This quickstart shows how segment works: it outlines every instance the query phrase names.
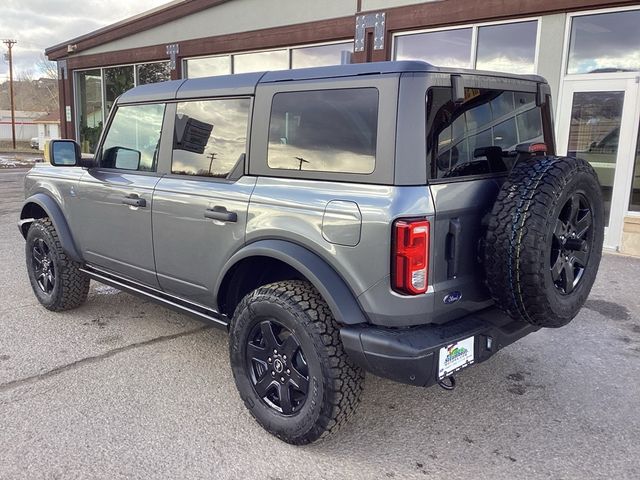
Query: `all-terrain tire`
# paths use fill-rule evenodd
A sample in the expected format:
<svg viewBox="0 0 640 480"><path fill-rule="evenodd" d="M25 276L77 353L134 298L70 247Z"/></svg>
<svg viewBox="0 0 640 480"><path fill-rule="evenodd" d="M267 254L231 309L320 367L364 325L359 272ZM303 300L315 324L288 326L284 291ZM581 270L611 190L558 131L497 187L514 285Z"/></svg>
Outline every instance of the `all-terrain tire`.
<svg viewBox="0 0 640 480"><path fill-rule="evenodd" d="M575 317L589 295L600 263L604 233L604 209L601 190L595 171L585 160L571 158L548 156L530 158L517 164L501 188L489 217L484 250L484 262L488 287L498 306L515 319L543 327L559 327L567 324Z"/></svg>
<svg viewBox="0 0 640 480"><path fill-rule="evenodd" d="M230 327L230 357L233 374L241 397L252 415L263 428L287 443L298 445L311 443L338 430L354 412L359 402L363 386L364 375L361 369L353 364L345 352L340 339L339 328L326 303L317 290L306 281L282 281L260 287L246 296L236 308ZM308 390L306 398L297 411L287 415L270 405L257 392L255 372L252 377L253 362L246 358L252 331L271 321L294 336L305 359L304 368L308 370ZM280 374L276 374L274 388L278 386ZM265 371L265 377L269 377L269 371ZM268 360L275 362L275 357Z"/></svg>
<svg viewBox="0 0 640 480"><path fill-rule="evenodd" d="M75 308L86 302L91 279L80 271L81 264L70 259L64 251L57 233L50 219L45 217L34 221L31 225L27 234L25 250L26 263L28 275L34 294L45 308L52 311L62 311ZM35 266L40 264L34 260L34 247L38 244L36 251L44 250L47 255L47 265L51 266L51 273L54 280L50 291L45 291L38 282L37 273Z"/></svg>

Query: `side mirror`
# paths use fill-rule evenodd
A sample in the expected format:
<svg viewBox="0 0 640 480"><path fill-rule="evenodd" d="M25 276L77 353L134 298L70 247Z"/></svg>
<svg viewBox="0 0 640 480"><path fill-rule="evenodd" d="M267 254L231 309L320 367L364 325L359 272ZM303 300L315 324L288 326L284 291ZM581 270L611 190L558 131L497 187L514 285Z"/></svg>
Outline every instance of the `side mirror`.
<svg viewBox="0 0 640 480"><path fill-rule="evenodd" d="M118 169L131 170L138 170L139 168L141 156L141 152L136 150L123 147L114 147L112 154L114 157L114 168Z"/></svg>
<svg viewBox="0 0 640 480"><path fill-rule="evenodd" d="M81 155L81 149L78 143L72 140L56 139L57 140L52 140L45 146L45 159L54 166L76 166L80 165Z"/></svg>

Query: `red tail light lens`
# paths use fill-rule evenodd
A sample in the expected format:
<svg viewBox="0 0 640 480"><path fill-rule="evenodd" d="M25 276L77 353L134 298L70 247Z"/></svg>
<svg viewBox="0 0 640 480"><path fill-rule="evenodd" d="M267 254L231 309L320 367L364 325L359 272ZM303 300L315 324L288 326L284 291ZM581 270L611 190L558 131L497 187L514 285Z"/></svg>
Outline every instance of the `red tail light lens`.
<svg viewBox="0 0 640 480"><path fill-rule="evenodd" d="M530 144L528 149L529 153L539 153L546 154L547 150L547 147L545 143L533 143L531 144Z"/></svg>
<svg viewBox="0 0 640 480"><path fill-rule="evenodd" d="M414 295L426 293L428 285L428 268L430 225L427 220L397 220L394 224L394 243L392 255L392 287L399 292Z"/></svg>

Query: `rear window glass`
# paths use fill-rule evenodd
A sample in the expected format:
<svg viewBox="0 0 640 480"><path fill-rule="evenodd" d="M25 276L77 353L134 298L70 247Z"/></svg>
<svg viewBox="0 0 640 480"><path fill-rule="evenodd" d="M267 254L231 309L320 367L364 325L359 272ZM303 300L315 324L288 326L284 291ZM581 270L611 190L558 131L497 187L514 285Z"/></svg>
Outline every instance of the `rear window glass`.
<svg viewBox="0 0 640 480"><path fill-rule="evenodd" d="M486 89L465 88L465 102L456 106L451 100L452 96L451 87L431 87L427 94L427 150L430 178L436 179L488 174L504 173L510 170L516 157L508 155L519 143L544 142L541 109L536 105L534 93Z"/></svg>
<svg viewBox="0 0 640 480"><path fill-rule="evenodd" d="M273 98L269 131L268 166L273 169L346 173L357 174L371 174L375 169L378 114L378 91L374 88L361 88L277 93Z"/></svg>

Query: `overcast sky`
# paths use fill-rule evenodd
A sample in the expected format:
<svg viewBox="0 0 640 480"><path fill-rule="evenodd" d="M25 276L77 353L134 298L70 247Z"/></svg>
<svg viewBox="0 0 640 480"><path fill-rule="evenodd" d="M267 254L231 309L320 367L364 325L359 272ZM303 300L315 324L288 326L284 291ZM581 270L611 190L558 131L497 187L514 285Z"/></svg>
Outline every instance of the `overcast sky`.
<svg viewBox="0 0 640 480"><path fill-rule="evenodd" d="M37 76L35 64L46 48L150 9L162 4L169 3L167 0L0 0L0 39L10 38L19 41L13 48L14 74L30 70ZM0 44L0 83L8 77L8 64L3 57L7 50L5 44Z"/></svg>

